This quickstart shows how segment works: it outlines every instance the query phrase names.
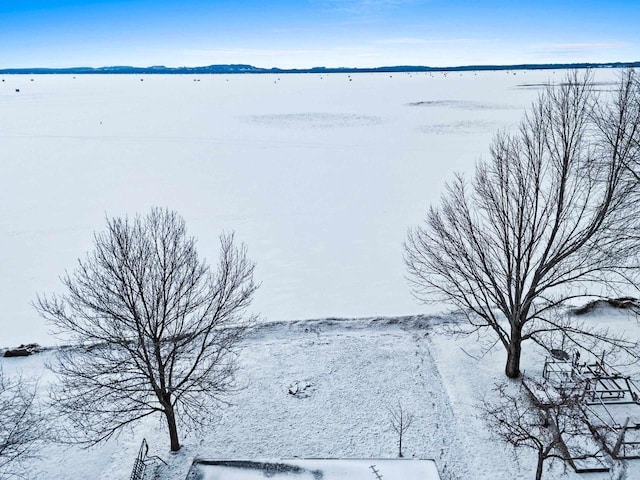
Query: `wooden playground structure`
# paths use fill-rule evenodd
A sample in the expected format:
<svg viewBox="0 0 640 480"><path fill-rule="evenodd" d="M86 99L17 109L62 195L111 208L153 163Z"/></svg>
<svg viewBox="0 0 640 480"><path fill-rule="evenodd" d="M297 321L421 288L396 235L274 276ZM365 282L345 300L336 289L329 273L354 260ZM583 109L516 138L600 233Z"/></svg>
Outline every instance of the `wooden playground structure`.
<svg viewBox="0 0 640 480"><path fill-rule="evenodd" d="M545 385L561 393L567 391L578 392L580 403L583 407L586 419L584 430L580 435L562 439L568 463L579 473L609 471L607 457L618 460L627 460L640 459L640 390L631 377L622 373L612 366L606 363L604 354L589 361L580 361L580 354L577 350L572 356L561 350L552 350L552 355L546 358L543 369L543 377ZM548 397L541 396L532 383L525 380L523 383L534 401L542 406Z"/></svg>
<svg viewBox="0 0 640 480"><path fill-rule="evenodd" d="M613 404L631 404L640 405L640 392L629 375L624 375L604 361L604 354L591 363L579 362L579 355L574 355L569 362L568 354L546 357L543 372L543 378L547 381L555 383L558 387L562 388L570 384L576 384L580 383L584 385L583 399L587 405Z"/></svg>

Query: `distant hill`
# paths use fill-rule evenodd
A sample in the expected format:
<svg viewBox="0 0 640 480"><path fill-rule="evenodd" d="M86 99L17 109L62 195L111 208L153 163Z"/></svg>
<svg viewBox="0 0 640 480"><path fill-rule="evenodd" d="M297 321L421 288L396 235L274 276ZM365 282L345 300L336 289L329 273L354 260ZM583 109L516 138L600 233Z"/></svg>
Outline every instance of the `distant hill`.
<svg viewBox="0 0 640 480"><path fill-rule="evenodd" d="M55 68L26 68L0 69L0 74L144 74L277 74L300 73L366 73L423 72L491 71L508 70L535 70L589 68L619 68L640 67L640 61L635 62L587 63L555 64L484 65L455 66L445 67L413 66L386 66L370 68L340 67L317 67L302 69L263 68L242 64L231 64L194 67L175 67L157 66L143 67L121 66Z"/></svg>

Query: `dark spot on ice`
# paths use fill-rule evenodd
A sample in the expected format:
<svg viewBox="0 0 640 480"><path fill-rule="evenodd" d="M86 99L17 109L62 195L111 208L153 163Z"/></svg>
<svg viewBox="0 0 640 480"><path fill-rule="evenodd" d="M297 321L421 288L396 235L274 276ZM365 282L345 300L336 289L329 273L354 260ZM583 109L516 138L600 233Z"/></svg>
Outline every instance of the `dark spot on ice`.
<svg viewBox="0 0 640 480"><path fill-rule="evenodd" d="M383 123L383 119L377 116L350 114L338 114L319 112L310 112L306 113L282 114L259 115L255 115L247 117L250 122L262 125L274 127L305 128L334 128L364 126L375 126Z"/></svg>
<svg viewBox="0 0 640 480"><path fill-rule="evenodd" d="M462 133L469 134L479 133L493 130L500 125L499 122L478 120L472 121L458 121L447 123L442 123L423 125L419 127L419 130L428 134L458 134Z"/></svg>
<svg viewBox="0 0 640 480"><path fill-rule="evenodd" d="M497 104L477 102L473 101L453 100L445 99L447 100L435 100L419 101L408 103L407 106L416 107L450 108L465 110L509 110L519 108L512 105L506 104Z"/></svg>

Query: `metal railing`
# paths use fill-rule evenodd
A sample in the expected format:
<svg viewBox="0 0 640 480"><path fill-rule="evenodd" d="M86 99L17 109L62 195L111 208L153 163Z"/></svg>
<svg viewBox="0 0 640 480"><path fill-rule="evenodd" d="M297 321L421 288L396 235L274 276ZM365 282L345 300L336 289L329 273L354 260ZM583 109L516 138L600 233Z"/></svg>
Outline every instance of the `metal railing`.
<svg viewBox="0 0 640 480"><path fill-rule="evenodd" d="M134 462L134 464L130 478L130 480L144 480L144 475L146 468L145 458L147 457L148 451L148 445L145 438L144 440L143 438L139 452Z"/></svg>
<svg viewBox="0 0 640 480"><path fill-rule="evenodd" d="M156 460L161 462L166 465L166 462L157 456L148 456L149 448L147 441L143 438L138 454L134 462L134 465L130 476L130 480L144 480L146 469L150 460Z"/></svg>

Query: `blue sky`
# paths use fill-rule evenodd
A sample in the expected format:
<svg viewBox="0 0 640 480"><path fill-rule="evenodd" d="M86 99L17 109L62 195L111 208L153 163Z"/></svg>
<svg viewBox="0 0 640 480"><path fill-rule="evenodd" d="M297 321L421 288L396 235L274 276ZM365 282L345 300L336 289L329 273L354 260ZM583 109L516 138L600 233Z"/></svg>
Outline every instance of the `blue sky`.
<svg viewBox="0 0 640 480"><path fill-rule="evenodd" d="M640 61L640 1L554 1L520 2L516 1L364 0L175 1L121 0L0 0L0 68L124 65L147 66L151 65L188 66L227 63L247 63L262 67L422 65L437 66L479 64L632 61Z"/></svg>

